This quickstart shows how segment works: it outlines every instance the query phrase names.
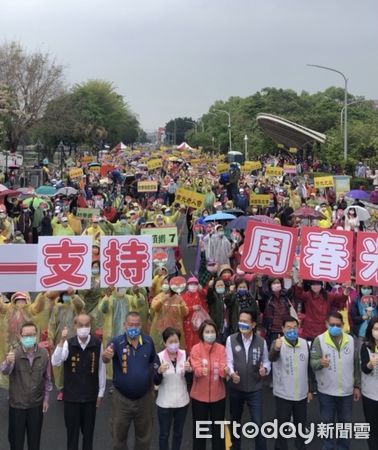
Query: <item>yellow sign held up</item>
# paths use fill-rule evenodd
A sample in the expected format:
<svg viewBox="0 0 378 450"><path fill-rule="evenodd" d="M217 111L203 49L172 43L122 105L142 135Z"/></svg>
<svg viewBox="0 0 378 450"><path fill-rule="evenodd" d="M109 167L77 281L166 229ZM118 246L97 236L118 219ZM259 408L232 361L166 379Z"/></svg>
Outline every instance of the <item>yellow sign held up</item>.
<svg viewBox="0 0 378 450"><path fill-rule="evenodd" d="M241 166L241 171L244 172L248 172L261 169L262 167L262 165L260 161L245 161L244 165Z"/></svg>
<svg viewBox="0 0 378 450"><path fill-rule="evenodd" d="M218 163L216 166L216 170L218 174L220 174L228 171L229 165L228 163Z"/></svg>
<svg viewBox="0 0 378 450"><path fill-rule="evenodd" d="M280 176L282 175L283 169L280 167L267 167L266 170L265 175L268 177L275 177Z"/></svg>
<svg viewBox="0 0 378 450"><path fill-rule="evenodd" d="M151 171L162 167L162 160L160 159L154 159L147 161L147 167L149 171Z"/></svg>
<svg viewBox="0 0 378 450"><path fill-rule="evenodd" d="M94 160L93 156L89 156L87 155L88 156L83 156L80 160L82 164L88 164L94 162Z"/></svg>
<svg viewBox="0 0 378 450"><path fill-rule="evenodd" d="M191 207L197 209L201 208L203 205L205 196L202 194L183 188L178 188L176 191L175 202L182 204L186 206Z"/></svg>
<svg viewBox="0 0 378 450"><path fill-rule="evenodd" d="M296 174L296 165L286 165L285 163L284 168L284 172L290 174Z"/></svg>
<svg viewBox="0 0 378 450"><path fill-rule="evenodd" d="M250 194L250 205L264 206L268 206L270 201L270 195L268 194L252 194L254 193Z"/></svg>
<svg viewBox="0 0 378 450"><path fill-rule="evenodd" d="M69 176L71 179L78 178L82 177L83 175L83 169L81 168L73 168L69 170Z"/></svg>
<svg viewBox="0 0 378 450"><path fill-rule="evenodd" d="M158 188L158 184L157 181L142 181L137 183L137 189L138 193L149 192L157 192Z"/></svg>
<svg viewBox="0 0 378 450"><path fill-rule="evenodd" d="M289 152L294 154L297 153L298 149L295 147L290 147L289 150Z"/></svg>
<svg viewBox="0 0 378 450"><path fill-rule="evenodd" d="M322 177L314 177L314 187L317 188L321 188L334 187L334 181L333 176L326 176Z"/></svg>

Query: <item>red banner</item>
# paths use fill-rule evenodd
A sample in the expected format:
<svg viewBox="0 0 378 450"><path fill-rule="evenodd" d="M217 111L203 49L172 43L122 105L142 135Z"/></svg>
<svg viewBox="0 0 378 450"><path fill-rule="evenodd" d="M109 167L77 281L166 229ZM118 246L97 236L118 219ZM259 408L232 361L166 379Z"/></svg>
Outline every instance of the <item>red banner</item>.
<svg viewBox="0 0 378 450"><path fill-rule="evenodd" d="M345 282L350 281L352 261L353 243L353 232L349 231L328 230L312 227L303 227L301 234L300 268L299 272L302 279L313 280Z"/></svg>
<svg viewBox="0 0 378 450"><path fill-rule="evenodd" d="M243 271L265 274L271 276L282 277L292 270L293 261L295 253L295 249L298 233L298 229L249 221L246 229L244 247L240 266Z"/></svg>
<svg viewBox="0 0 378 450"><path fill-rule="evenodd" d="M369 232L358 232L357 235L356 258L356 280L357 284L366 285L378 286L378 237L377 233Z"/></svg>

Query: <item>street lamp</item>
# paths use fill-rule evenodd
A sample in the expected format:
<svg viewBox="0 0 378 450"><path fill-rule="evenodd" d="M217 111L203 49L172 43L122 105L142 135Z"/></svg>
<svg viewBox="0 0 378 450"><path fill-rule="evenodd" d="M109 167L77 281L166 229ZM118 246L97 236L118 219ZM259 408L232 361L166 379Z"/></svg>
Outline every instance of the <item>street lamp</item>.
<svg viewBox="0 0 378 450"><path fill-rule="evenodd" d="M344 158L345 162L347 160L348 152L348 141L347 118L348 96L348 79L345 74L340 71L333 68L328 67L319 65L311 64L307 64L307 66L315 67L318 68L335 72L342 76L344 80L344 135Z"/></svg>
<svg viewBox="0 0 378 450"><path fill-rule="evenodd" d="M228 125L229 143L229 151L232 151L232 146L231 129L231 117L229 112L225 110L217 109L214 111L222 112L226 114L227 114L228 118Z"/></svg>
<svg viewBox="0 0 378 450"><path fill-rule="evenodd" d="M248 137L246 133L244 137L244 141L245 157L245 161L247 161L248 157Z"/></svg>
<svg viewBox="0 0 378 450"><path fill-rule="evenodd" d="M64 157L63 159L64 151L64 145L62 141L62 139L58 145L58 150L60 151L61 159L61 178L63 181L63 173Z"/></svg>

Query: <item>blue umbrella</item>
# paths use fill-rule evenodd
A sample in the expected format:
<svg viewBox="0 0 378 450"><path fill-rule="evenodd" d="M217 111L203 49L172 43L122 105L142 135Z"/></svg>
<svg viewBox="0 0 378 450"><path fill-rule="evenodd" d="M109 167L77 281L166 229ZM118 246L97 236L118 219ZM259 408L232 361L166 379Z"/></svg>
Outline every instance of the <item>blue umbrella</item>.
<svg viewBox="0 0 378 450"><path fill-rule="evenodd" d="M236 216L231 214L221 212L207 216L204 220L204 222L217 221L228 220L232 220L236 218Z"/></svg>
<svg viewBox="0 0 378 450"><path fill-rule="evenodd" d="M56 189L52 186L41 186L37 188L35 192L39 195L54 196L56 192Z"/></svg>
<svg viewBox="0 0 378 450"><path fill-rule="evenodd" d="M345 194L346 197L354 199L364 200L368 200L370 196L371 195L367 192L363 190L352 190Z"/></svg>

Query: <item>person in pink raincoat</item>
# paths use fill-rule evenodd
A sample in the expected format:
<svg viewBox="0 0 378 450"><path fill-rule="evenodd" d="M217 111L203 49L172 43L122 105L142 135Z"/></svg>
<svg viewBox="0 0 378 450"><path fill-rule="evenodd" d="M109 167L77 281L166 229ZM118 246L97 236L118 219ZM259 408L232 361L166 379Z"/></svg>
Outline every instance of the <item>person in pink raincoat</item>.
<svg viewBox="0 0 378 450"><path fill-rule="evenodd" d="M189 313L184 319L183 326L185 337L185 347L188 354L189 354L193 346L199 342L198 330L195 329L192 324L192 318L194 313L202 308L208 313L208 310L206 300L206 290L201 288L197 278L193 276L188 279L187 286L187 291L181 295L182 297L187 307L188 307Z"/></svg>

